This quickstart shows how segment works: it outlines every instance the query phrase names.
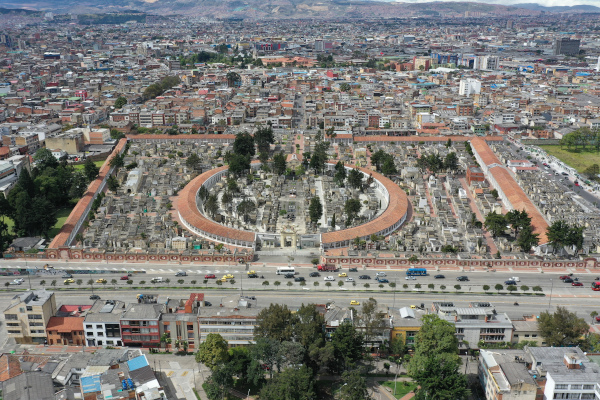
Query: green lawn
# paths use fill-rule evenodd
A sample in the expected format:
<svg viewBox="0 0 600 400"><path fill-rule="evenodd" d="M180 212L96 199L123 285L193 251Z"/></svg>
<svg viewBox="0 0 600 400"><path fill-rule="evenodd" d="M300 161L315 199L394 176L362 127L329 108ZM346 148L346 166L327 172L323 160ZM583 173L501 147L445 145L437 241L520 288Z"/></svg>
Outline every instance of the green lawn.
<svg viewBox="0 0 600 400"><path fill-rule="evenodd" d="M600 164L600 154L591 149L582 150L582 149L573 150L575 149L568 150L565 146L563 149L560 145L541 145L539 147L546 151L548 154L556 157L566 164L574 168L581 173L588 167L594 164Z"/></svg>
<svg viewBox="0 0 600 400"><path fill-rule="evenodd" d="M412 382L401 381L396 383L396 392L392 394L398 399L402 398L404 396L415 389L418 386ZM394 381L380 381L379 383L383 386L387 387L391 389L391 394L394 390Z"/></svg>
<svg viewBox="0 0 600 400"><path fill-rule="evenodd" d="M56 236L66 221L67 218L72 211L73 207L68 208L64 208L57 211L57 222L49 232L49 238L51 239ZM4 222L8 224L8 230L10 233L14 233L12 230L14 226L13 220L7 217L3 217Z"/></svg>
<svg viewBox="0 0 600 400"><path fill-rule="evenodd" d="M105 161L106 160L102 160L100 161L94 161L94 164L99 168L101 168ZM83 170L85 164L76 164L78 165L73 165L74 169L77 170Z"/></svg>

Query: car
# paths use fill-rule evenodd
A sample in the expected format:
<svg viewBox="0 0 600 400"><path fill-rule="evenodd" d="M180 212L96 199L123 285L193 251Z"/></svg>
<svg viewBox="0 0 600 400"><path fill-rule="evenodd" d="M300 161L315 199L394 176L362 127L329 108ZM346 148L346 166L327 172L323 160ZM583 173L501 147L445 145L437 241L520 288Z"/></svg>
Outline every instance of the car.
<svg viewBox="0 0 600 400"><path fill-rule="evenodd" d="M294 275L296 274L292 273L286 273L284 276L284 277L289 279L290 278L294 278Z"/></svg>
<svg viewBox="0 0 600 400"><path fill-rule="evenodd" d="M562 172L562 175L567 176L568 176L568 173L564 172Z"/></svg>
<svg viewBox="0 0 600 400"><path fill-rule="evenodd" d="M187 273L184 271L181 271L177 272L175 276L177 277L186 276L187 276Z"/></svg>
<svg viewBox="0 0 600 400"><path fill-rule="evenodd" d="M600 316L596 316L595 318L596 322L600 322Z"/></svg>
<svg viewBox="0 0 600 400"><path fill-rule="evenodd" d="M206 300L204 305L208 307L212 306L212 303L208 301L207 302Z"/></svg>
<svg viewBox="0 0 600 400"><path fill-rule="evenodd" d="M308 275L311 277L319 277L320 275L320 273L318 272L312 272Z"/></svg>
<svg viewBox="0 0 600 400"><path fill-rule="evenodd" d="M255 270L251 270L247 272L248 275L252 274L256 274L256 271Z"/></svg>
<svg viewBox="0 0 600 400"><path fill-rule="evenodd" d="M573 279L569 278L567 278L562 281L565 283L572 283L574 282Z"/></svg>
<svg viewBox="0 0 600 400"><path fill-rule="evenodd" d="M416 277L414 276L409 276L411 275L407 276L406 275L405 280L416 280Z"/></svg>
<svg viewBox="0 0 600 400"><path fill-rule="evenodd" d="M410 308L413 309L417 309L417 306L415 305L410 305Z"/></svg>
<svg viewBox="0 0 600 400"><path fill-rule="evenodd" d="M372 278L368 275L361 275L360 274L359 279L370 279Z"/></svg>
<svg viewBox="0 0 600 400"><path fill-rule="evenodd" d="M377 271L376 276L381 277L385 277L386 275L386 273L384 272L378 272Z"/></svg>
<svg viewBox="0 0 600 400"><path fill-rule="evenodd" d="M235 276L231 274L227 274L223 276L224 278L229 279L233 279L234 277Z"/></svg>
<svg viewBox="0 0 600 400"><path fill-rule="evenodd" d="M434 278L437 279L445 279L445 276L441 274L437 274L439 275L435 275Z"/></svg>
<svg viewBox="0 0 600 400"><path fill-rule="evenodd" d="M214 274L208 274L203 277L206 279L216 279L216 275Z"/></svg>
<svg viewBox="0 0 600 400"><path fill-rule="evenodd" d="M505 285L516 285L516 281L512 280L507 280L503 283L505 283Z"/></svg>
<svg viewBox="0 0 600 400"><path fill-rule="evenodd" d="M21 285L23 283L21 279L16 279L12 281L11 280L10 285Z"/></svg>
<svg viewBox="0 0 600 400"><path fill-rule="evenodd" d="M379 278L378 281L380 283L389 283L388 279L383 278Z"/></svg>
<svg viewBox="0 0 600 400"><path fill-rule="evenodd" d="M256 301L256 297L254 296L244 296L244 298L251 300L252 300Z"/></svg>
<svg viewBox="0 0 600 400"><path fill-rule="evenodd" d="M295 277L294 280L296 282L301 282L305 281L305 278L303 277Z"/></svg>
<svg viewBox="0 0 600 400"><path fill-rule="evenodd" d="M256 274L250 274L249 273L248 278L258 278L258 275Z"/></svg>
<svg viewBox="0 0 600 400"><path fill-rule="evenodd" d="M355 300L351 300L350 305L360 305L360 302Z"/></svg>
<svg viewBox="0 0 600 400"><path fill-rule="evenodd" d="M349 272L358 272L358 269L354 267L355 268L349 268Z"/></svg>
<svg viewBox="0 0 600 400"><path fill-rule="evenodd" d="M466 276L460 276L455 279L458 281L469 281L469 278Z"/></svg>
<svg viewBox="0 0 600 400"><path fill-rule="evenodd" d="M338 276L341 277L347 277L347 274L343 272L341 273L339 273Z"/></svg>
<svg viewBox="0 0 600 400"><path fill-rule="evenodd" d="M66 279L65 281L64 279L64 284L70 284L75 282L74 279Z"/></svg>
<svg viewBox="0 0 600 400"><path fill-rule="evenodd" d="M345 280L345 282L354 282L354 279L351 277L347 277Z"/></svg>
<svg viewBox="0 0 600 400"><path fill-rule="evenodd" d="M573 281L572 286L582 287L584 286L583 283L579 282L574 282Z"/></svg>
<svg viewBox="0 0 600 400"><path fill-rule="evenodd" d="M100 278L96 280L96 283L107 283L107 280L102 278Z"/></svg>
<svg viewBox="0 0 600 400"><path fill-rule="evenodd" d="M562 275L564 276L559 276L560 281L561 280L567 279L570 277L567 275Z"/></svg>
<svg viewBox="0 0 600 400"><path fill-rule="evenodd" d="M71 274L67 273L66 273L62 275L62 278L73 278L73 276Z"/></svg>
<svg viewBox="0 0 600 400"><path fill-rule="evenodd" d="M332 276L326 276L328 277L324 277L324 281L335 281L335 278Z"/></svg>
<svg viewBox="0 0 600 400"><path fill-rule="evenodd" d="M94 295L96 294L92 295L89 298L89 299L94 300L99 300L101 299L99 295Z"/></svg>
<svg viewBox="0 0 600 400"><path fill-rule="evenodd" d="M225 276L219 279L221 282L227 282L227 278Z"/></svg>
<svg viewBox="0 0 600 400"><path fill-rule="evenodd" d="M129 276L127 275L123 275L125 276L121 276L120 279L121 280L129 280Z"/></svg>

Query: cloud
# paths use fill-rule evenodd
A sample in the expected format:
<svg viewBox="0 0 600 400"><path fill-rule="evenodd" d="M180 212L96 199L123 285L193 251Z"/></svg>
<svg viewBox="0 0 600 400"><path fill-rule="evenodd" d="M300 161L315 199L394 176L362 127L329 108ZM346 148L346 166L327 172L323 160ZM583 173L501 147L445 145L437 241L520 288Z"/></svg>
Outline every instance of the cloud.
<svg viewBox="0 0 600 400"><path fill-rule="evenodd" d="M507 5L507 6L520 3L536 3L543 6L562 6L585 5L590 5L600 7L600 0L572 0L567 3L563 0L539 0L535 1L527 0L489 0L485 1L463 0L433 0L435 1L473 2L482 2L496 4ZM398 2L415 3L427 3L433 1L431 0L403 0Z"/></svg>

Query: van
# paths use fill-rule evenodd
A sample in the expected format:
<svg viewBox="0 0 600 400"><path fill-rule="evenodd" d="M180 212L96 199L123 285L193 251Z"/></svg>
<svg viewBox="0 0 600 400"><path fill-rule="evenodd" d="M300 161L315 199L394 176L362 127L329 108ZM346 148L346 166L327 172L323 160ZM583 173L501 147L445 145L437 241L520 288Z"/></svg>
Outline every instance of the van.
<svg viewBox="0 0 600 400"><path fill-rule="evenodd" d="M162 277L154 277L156 278L152 278L150 282L153 283L162 283L163 281Z"/></svg>
<svg viewBox="0 0 600 400"><path fill-rule="evenodd" d="M520 282L520 278L515 276L516 277L512 277L509 279L516 282Z"/></svg>

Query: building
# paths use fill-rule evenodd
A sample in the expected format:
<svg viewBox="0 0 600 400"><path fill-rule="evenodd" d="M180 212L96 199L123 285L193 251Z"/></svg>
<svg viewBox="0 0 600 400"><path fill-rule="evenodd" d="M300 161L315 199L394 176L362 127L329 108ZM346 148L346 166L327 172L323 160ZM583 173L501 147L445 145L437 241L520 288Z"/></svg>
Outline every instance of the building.
<svg viewBox="0 0 600 400"><path fill-rule="evenodd" d="M471 78L461 79L459 86L459 95L464 96L470 96L474 94L479 94L481 90L481 81Z"/></svg>
<svg viewBox="0 0 600 400"><path fill-rule="evenodd" d="M421 319L423 312L419 310L417 310L407 307L403 307L397 310L390 309L390 319L391 325L390 342L396 340L401 340L403 344L410 348L414 347L416 337L422 325Z"/></svg>
<svg viewBox="0 0 600 400"><path fill-rule="evenodd" d="M513 334L512 343L515 344L526 342L530 343L535 342L537 346L543 346L546 344L543 338L539 332L539 330L537 322L537 318L534 316L524 316L524 318L520 320L512 319L513 327Z"/></svg>
<svg viewBox="0 0 600 400"><path fill-rule="evenodd" d="M46 147L52 149L60 149L65 151L69 154L77 154L82 152L85 144L84 139L83 130L79 128L74 128L62 133L46 136Z"/></svg>
<svg viewBox="0 0 600 400"><path fill-rule="evenodd" d="M222 308L212 308L206 307L202 309L201 315L198 316L198 323L201 337L201 341L206 340L207 335L211 333L219 333L228 343L230 347L245 346L249 346L254 340L254 328L256 324L256 317L260 309L247 306L253 302L239 297L231 300L235 306L229 306ZM225 299L223 304L230 304L229 300Z"/></svg>
<svg viewBox="0 0 600 400"><path fill-rule="evenodd" d="M481 168L477 166L469 166L467 169L466 179L468 184L471 185L472 182L481 182L485 181L485 176Z"/></svg>
<svg viewBox="0 0 600 400"><path fill-rule="evenodd" d="M29 291L16 295L4 312L5 321L9 338L14 338L17 343L22 344L34 343L41 344L45 343L46 339L46 326L52 316L54 316L57 310L55 297L53 292L48 292L44 289L39 290Z"/></svg>
<svg viewBox="0 0 600 400"><path fill-rule="evenodd" d="M195 351L200 343L201 339L198 318L201 308L204 307L204 294L200 293L192 293L187 301L174 299L169 299L166 305L165 312L161 314L160 325L160 333L161 337L165 335L170 339L170 343L165 343L166 349L184 349L191 352Z"/></svg>
<svg viewBox="0 0 600 400"><path fill-rule="evenodd" d="M540 387L529 370L531 365L531 358L525 350L512 350L504 349L500 351L494 350L485 350L481 349L478 366L478 375L487 400L536 400Z"/></svg>
<svg viewBox="0 0 600 400"><path fill-rule="evenodd" d="M580 40L576 39L563 38L559 39L555 39L553 46L553 55L560 55L575 56L579 54L580 50Z"/></svg>
<svg viewBox="0 0 600 400"><path fill-rule="evenodd" d="M37 371L24 372L1 383L3 400L23 400L27 399L46 400L55 400L54 387L51 374L47 372Z"/></svg>
<svg viewBox="0 0 600 400"><path fill-rule="evenodd" d="M84 321L84 329L86 341L88 346L123 346L121 335L120 324L121 317L125 311L126 303L116 300L97 300L87 314Z"/></svg>
<svg viewBox="0 0 600 400"><path fill-rule="evenodd" d="M139 303L137 304L131 304L127 307L120 320L120 323L123 345L133 347L160 347L159 319L164 308L163 304L149 304Z"/></svg>
<svg viewBox="0 0 600 400"><path fill-rule="evenodd" d="M77 346L81 346L85 345L85 338L83 326L84 317L51 317L48 322L46 328L48 344L51 345L59 344Z"/></svg>

